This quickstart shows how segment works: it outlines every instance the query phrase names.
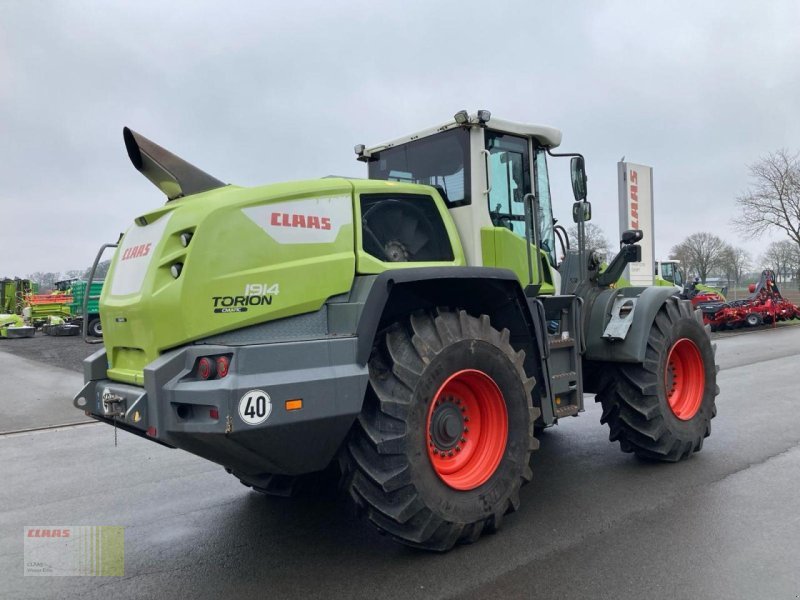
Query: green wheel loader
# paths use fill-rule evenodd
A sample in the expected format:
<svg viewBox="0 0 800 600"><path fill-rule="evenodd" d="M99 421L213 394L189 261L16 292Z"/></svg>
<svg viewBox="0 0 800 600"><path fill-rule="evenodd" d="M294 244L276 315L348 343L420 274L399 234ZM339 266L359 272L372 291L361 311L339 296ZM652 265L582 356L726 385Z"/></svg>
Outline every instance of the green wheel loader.
<svg viewBox="0 0 800 600"><path fill-rule="evenodd" d="M641 260L640 231L625 231L620 254L602 271L600 256L584 244L583 226L591 218L583 156L555 153L562 135L555 129L500 120L483 110L472 115L462 110L446 123L374 147L356 146L357 158L367 164L369 179L328 178L247 188L225 184L127 128L123 137L133 165L168 197L164 205L136 216L115 252L100 302L105 347L84 361L85 384L73 404L95 418L167 446L179 448L222 465L245 484L267 494L286 494L336 468L352 501L377 528L403 544L441 552L495 530L520 503L520 487L532 479L531 454L538 447L536 432L584 410L584 392L595 393L611 437L624 450L648 459L677 462L700 450L715 412L716 374L712 344L699 314L667 288L613 288L627 263ZM547 162L569 156L574 196L572 215L580 232L578 249L555 246L564 233L554 222Z"/></svg>

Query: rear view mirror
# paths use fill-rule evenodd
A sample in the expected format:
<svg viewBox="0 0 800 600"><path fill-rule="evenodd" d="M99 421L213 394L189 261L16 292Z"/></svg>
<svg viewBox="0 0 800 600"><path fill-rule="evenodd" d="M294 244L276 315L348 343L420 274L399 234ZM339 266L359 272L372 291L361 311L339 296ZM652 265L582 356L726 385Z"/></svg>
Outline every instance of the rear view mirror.
<svg viewBox="0 0 800 600"><path fill-rule="evenodd" d="M588 202L583 201L583 202L580 201L573 204L573 220L576 224L582 221L586 222L591 220L591 204Z"/></svg>
<svg viewBox="0 0 800 600"><path fill-rule="evenodd" d="M584 159L582 156L574 156L571 160L570 167L572 187L575 200L578 201L585 200L587 196L587 180Z"/></svg>

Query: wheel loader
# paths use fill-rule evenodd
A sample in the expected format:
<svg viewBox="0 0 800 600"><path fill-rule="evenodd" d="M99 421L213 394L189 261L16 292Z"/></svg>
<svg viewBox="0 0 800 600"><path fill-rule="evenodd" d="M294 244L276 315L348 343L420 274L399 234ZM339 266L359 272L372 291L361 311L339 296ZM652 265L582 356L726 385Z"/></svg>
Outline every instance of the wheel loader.
<svg viewBox="0 0 800 600"><path fill-rule="evenodd" d="M532 479L538 432L584 411L584 393L596 394L612 440L623 450L649 460L680 461L701 449L715 412L716 374L712 345L699 313L667 287L613 287L628 263L641 260L640 230L624 231L618 256L603 269L600 255L585 246L583 228L592 215L583 156L555 152L562 134L554 128L506 121L482 111L460 111L443 124L373 147L355 146L357 159L367 164L368 179L325 178L247 188L226 184L126 127L122 134L132 165L165 194L167 203L136 215L116 249L100 302L104 347L84 361L85 384L73 404L92 417L171 448L179 448L221 465L246 485L266 494L284 495L320 480L334 468L354 506L379 530L402 544L442 552L498 529L504 517L519 507L521 487ZM568 157L575 200L570 211L579 231L579 248L557 247L547 162Z"/></svg>

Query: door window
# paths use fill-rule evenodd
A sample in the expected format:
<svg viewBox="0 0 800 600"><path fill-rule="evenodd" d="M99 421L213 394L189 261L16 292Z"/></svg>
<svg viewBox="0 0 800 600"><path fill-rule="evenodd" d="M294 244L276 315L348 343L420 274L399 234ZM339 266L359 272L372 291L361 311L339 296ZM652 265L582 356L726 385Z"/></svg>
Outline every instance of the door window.
<svg viewBox="0 0 800 600"><path fill-rule="evenodd" d="M524 208L523 197L531 191L530 164L528 142L526 138L489 131L486 131L486 148L489 152L488 164L491 189L488 200L491 219L494 226L507 228L521 237L525 236Z"/></svg>

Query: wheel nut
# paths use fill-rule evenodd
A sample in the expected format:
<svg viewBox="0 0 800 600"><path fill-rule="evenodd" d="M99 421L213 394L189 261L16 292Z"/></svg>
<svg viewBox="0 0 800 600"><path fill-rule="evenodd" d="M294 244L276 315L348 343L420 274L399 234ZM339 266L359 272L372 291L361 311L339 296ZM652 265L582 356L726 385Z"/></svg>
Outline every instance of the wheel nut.
<svg viewBox="0 0 800 600"><path fill-rule="evenodd" d="M462 437L460 440L461 443L466 443L466 438Z"/></svg>

